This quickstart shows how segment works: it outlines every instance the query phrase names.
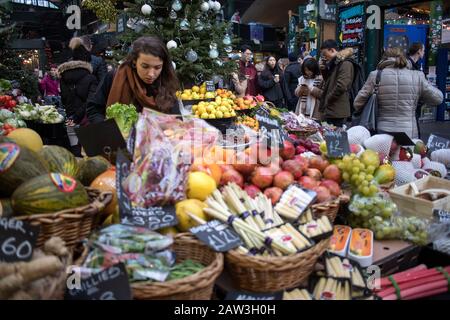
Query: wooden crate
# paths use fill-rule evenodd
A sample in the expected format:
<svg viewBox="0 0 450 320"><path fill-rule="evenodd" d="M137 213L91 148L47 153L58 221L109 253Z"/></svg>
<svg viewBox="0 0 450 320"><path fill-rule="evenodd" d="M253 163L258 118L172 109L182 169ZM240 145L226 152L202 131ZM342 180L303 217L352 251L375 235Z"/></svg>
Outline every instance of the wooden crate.
<svg viewBox="0 0 450 320"><path fill-rule="evenodd" d="M450 210L450 196L433 201L430 201L412 196L412 189L411 187L412 183L411 183L392 189L389 191L391 198L396 204L400 212L405 215L414 216L428 219L432 218L433 210L436 209ZM432 176L428 176L414 182L420 192L429 189L441 189L450 190L450 181Z"/></svg>

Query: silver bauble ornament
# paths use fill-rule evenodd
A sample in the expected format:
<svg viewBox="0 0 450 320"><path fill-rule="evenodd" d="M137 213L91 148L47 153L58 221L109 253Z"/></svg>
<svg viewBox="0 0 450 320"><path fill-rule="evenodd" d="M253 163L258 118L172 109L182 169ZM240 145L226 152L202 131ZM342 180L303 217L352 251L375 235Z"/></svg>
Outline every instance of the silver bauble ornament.
<svg viewBox="0 0 450 320"><path fill-rule="evenodd" d="M168 41L166 45L168 50L175 48L177 48L177 44L176 41L172 40L171 40L169 41Z"/></svg>
<svg viewBox="0 0 450 320"><path fill-rule="evenodd" d="M177 15L176 11L172 10L171 11L169 15L169 18L173 20L176 20L178 16Z"/></svg>
<svg viewBox="0 0 450 320"><path fill-rule="evenodd" d="M182 8L182 4L179 0L175 0L172 4L172 9L175 11L180 11Z"/></svg>
<svg viewBox="0 0 450 320"><path fill-rule="evenodd" d="M198 57L198 55L194 50L190 49L189 49L186 54L185 57L187 61L192 63L196 61L197 61Z"/></svg>
<svg viewBox="0 0 450 320"><path fill-rule="evenodd" d="M188 29L189 31L190 25L189 21L185 18L180 22L180 26L181 30L187 31Z"/></svg>
<svg viewBox="0 0 450 320"><path fill-rule="evenodd" d="M211 49L209 52L209 57L213 59L216 59L219 55L219 53L217 49Z"/></svg>
<svg viewBox="0 0 450 320"><path fill-rule="evenodd" d="M214 1L214 5L213 10L216 12L220 11L221 7L221 6L220 2L216 1Z"/></svg>
<svg viewBox="0 0 450 320"><path fill-rule="evenodd" d="M145 4L141 7L141 11L143 15L150 15L152 11L152 7L150 5L146 4Z"/></svg>
<svg viewBox="0 0 450 320"><path fill-rule="evenodd" d="M223 40L223 44L228 45L232 44L231 43L231 38L229 34L226 34Z"/></svg>
<svg viewBox="0 0 450 320"><path fill-rule="evenodd" d="M202 6L200 7L203 12L207 12L210 8L209 4L207 3L209 2L204 2L200 5Z"/></svg>
<svg viewBox="0 0 450 320"><path fill-rule="evenodd" d="M174 70L176 70L176 63L172 61L172 65Z"/></svg>
<svg viewBox="0 0 450 320"><path fill-rule="evenodd" d="M231 53L233 49L232 50L232 46L228 46L223 49L228 53Z"/></svg>
<svg viewBox="0 0 450 320"><path fill-rule="evenodd" d="M204 27L203 21L202 23L200 19L198 19L196 23L195 28L197 31L201 31L205 28Z"/></svg>

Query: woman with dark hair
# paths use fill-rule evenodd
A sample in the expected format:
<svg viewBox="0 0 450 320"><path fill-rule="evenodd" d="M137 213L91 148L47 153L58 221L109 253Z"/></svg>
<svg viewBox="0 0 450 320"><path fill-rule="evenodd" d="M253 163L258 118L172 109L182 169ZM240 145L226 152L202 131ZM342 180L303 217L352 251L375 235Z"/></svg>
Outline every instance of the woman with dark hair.
<svg viewBox="0 0 450 320"><path fill-rule="evenodd" d="M275 106L280 107L284 107L284 97L281 85L282 81L282 71L280 70L276 60L274 56L269 56L266 60L266 64L264 70L258 78L258 83L262 91L262 93L265 98L265 100L274 103Z"/></svg>
<svg viewBox="0 0 450 320"><path fill-rule="evenodd" d="M94 123L100 122L104 120L105 112L107 107L115 103L134 104L139 112L145 108L149 108L161 112L171 114L180 114L179 104L176 96L176 92L179 88L179 82L176 76L170 56L166 46L158 37L142 37L133 42L131 52L115 73L111 72L104 78L99 87L96 96L89 100L87 113L90 121Z"/></svg>
<svg viewBox="0 0 450 320"><path fill-rule="evenodd" d="M371 72L364 86L358 94L354 102L354 106L357 111L363 108L374 90L378 72L381 71L377 98L378 102L377 130L387 132L404 132L411 138L418 138L418 128L415 116L418 101L421 100L428 105L433 106L439 105L443 100L443 93L428 82L423 72L408 69L408 61L399 48L388 48L384 54L375 71Z"/></svg>
<svg viewBox="0 0 450 320"><path fill-rule="evenodd" d="M418 64L419 60L423 58L425 53L425 49L423 44L419 42L414 42L411 46L408 51L408 60L410 61L412 70L421 70L421 66Z"/></svg>
<svg viewBox="0 0 450 320"><path fill-rule="evenodd" d="M303 63L301 67L302 76L298 79L298 85L295 93L299 98L295 112L297 115L302 114L311 118L317 119L321 119L319 108L320 104L320 99L323 93L322 89L323 81L320 71L319 65L316 59L312 58L307 58Z"/></svg>
<svg viewBox="0 0 450 320"><path fill-rule="evenodd" d="M86 113L86 105L89 98L95 94L98 83L96 78L92 73L92 67L90 63L91 57L90 52L84 46L81 38L72 38L68 46L72 51L72 60L62 64L58 67L58 72L61 78L60 82L61 92L61 101L66 113L66 123L72 151L76 156L81 156L81 147L78 142L74 129L78 126L84 126L88 124Z"/></svg>

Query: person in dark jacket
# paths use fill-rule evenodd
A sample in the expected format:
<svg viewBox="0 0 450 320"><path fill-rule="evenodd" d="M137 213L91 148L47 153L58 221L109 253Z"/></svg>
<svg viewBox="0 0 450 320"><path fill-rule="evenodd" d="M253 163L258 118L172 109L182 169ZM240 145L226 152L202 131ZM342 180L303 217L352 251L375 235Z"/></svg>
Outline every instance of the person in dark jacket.
<svg viewBox="0 0 450 320"><path fill-rule="evenodd" d="M80 38L73 38L68 45L72 51L72 60L68 62L61 64L58 69L61 78L60 82L61 90L61 101L66 113L67 120L66 124L73 152L76 156L81 156L81 148L74 132L75 127L80 126L84 126L88 124L86 113L86 103L90 96L95 94L98 83L96 78L92 73L92 67L90 63L90 52L84 47Z"/></svg>
<svg viewBox="0 0 450 320"><path fill-rule="evenodd" d="M423 59L425 53L425 49L423 44L419 42L414 42L411 46L408 51L408 59L411 63L411 69L414 70L421 70L421 65L419 64L419 60Z"/></svg>
<svg viewBox="0 0 450 320"><path fill-rule="evenodd" d="M295 91L299 83L299 78L302 76L301 69L300 57L293 53L292 52L289 56L290 63L286 68L284 72L284 88L285 100L287 108L291 111L295 111L298 101L299 97L295 96Z"/></svg>
<svg viewBox="0 0 450 320"><path fill-rule="evenodd" d="M92 66L93 70L93 74L97 79L98 83L100 83L106 75L108 71L107 72L107 67L106 63L103 58L92 54L92 50L93 46L91 40L89 36L86 35L81 37L83 44L83 45L91 54L91 58L90 62Z"/></svg>
<svg viewBox="0 0 450 320"><path fill-rule="evenodd" d="M242 56L239 62L239 67L240 71L247 79L247 88L245 94L248 95L256 96L259 92L257 76L257 71L254 64L251 62L252 58L252 52L250 46L244 45L241 49Z"/></svg>
<svg viewBox="0 0 450 320"><path fill-rule="evenodd" d="M176 92L179 88L179 83L174 70L171 58L165 44L158 37L141 37L133 43L131 52L125 61L116 71L109 72L99 86L95 95L90 98L88 102L87 112L89 121L93 123L98 123L105 119L106 108L114 103L131 104L135 105L139 112L146 108L169 114L180 114L180 108L178 99L176 97Z"/></svg>
<svg viewBox="0 0 450 320"><path fill-rule="evenodd" d="M284 107L284 100L283 91L281 85L283 82L282 73L277 64L277 62L274 56L269 56L266 60L266 64L264 70L258 78L258 84L261 89L266 101L269 101L273 103L278 107Z"/></svg>

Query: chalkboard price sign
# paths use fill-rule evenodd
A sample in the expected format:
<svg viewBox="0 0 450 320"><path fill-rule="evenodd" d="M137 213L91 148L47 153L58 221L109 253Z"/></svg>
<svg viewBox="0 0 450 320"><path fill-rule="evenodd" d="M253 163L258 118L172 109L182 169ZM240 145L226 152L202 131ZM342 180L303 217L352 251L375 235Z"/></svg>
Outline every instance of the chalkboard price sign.
<svg viewBox="0 0 450 320"><path fill-rule="evenodd" d="M117 154L116 165L116 183L117 195L119 206L119 210L120 216L126 215L131 212L132 208L131 202L129 200L128 196L125 194L121 184L124 179L128 176L129 172L129 168L131 163L130 161L122 150L119 150Z"/></svg>
<svg viewBox="0 0 450 320"><path fill-rule="evenodd" d="M206 84L206 91L209 92L214 92L215 90L215 86L213 82L214 81L207 81L205 82Z"/></svg>
<svg viewBox="0 0 450 320"><path fill-rule="evenodd" d="M21 261L27 262L31 260L33 252L40 229L39 227L33 226L26 222L18 220L6 218L0 218L0 261L9 263Z"/></svg>
<svg viewBox="0 0 450 320"><path fill-rule="evenodd" d="M447 139L433 134L432 133L429 137L427 145L429 152L430 153L437 150L450 148L450 140Z"/></svg>
<svg viewBox="0 0 450 320"><path fill-rule="evenodd" d="M75 273L69 276L68 278L68 288L65 295L65 300L131 300L132 298L127 272L124 264L120 263L109 268L96 273L89 277L81 280L81 274L74 269ZM75 279L75 281L69 281L70 280Z"/></svg>
<svg viewBox="0 0 450 320"><path fill-rule="evenodd" d="M287 137L286 133L280 126L277 120L273 119L269 117L269 112L265 108L261 108L256 112L255 118L259 122L261 135L267 139L267 144L270 145L278 143L281 148L284 141Z"/></svg>
<svg viewBox="0 0 450 320"><path fill-rule="evenodd" d="M347 132L327 131L324 136L326 143L328 156L334 158L340 158L347 154L350 154L350 150Z"/></svg>
<svg viewBox="0 0 450 320"><path fill-rule="evenodd" d="M280 292L270 293L257 293L237 292L229 292L226 297L225 300L252 300L256 301L273 300L281 300L284 293Z"/></svg>
<svg viewBox="0 0 450 320"><path fill-rule="evenodd" d="M191 228L190 231L201 241L217 252L226 252L235 248L242 245L242 241L236 232L228 226L217 220L212 220L205 224Z"/></svg>

